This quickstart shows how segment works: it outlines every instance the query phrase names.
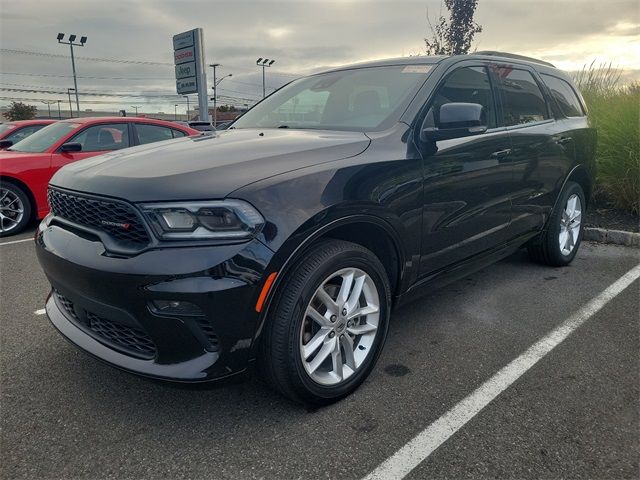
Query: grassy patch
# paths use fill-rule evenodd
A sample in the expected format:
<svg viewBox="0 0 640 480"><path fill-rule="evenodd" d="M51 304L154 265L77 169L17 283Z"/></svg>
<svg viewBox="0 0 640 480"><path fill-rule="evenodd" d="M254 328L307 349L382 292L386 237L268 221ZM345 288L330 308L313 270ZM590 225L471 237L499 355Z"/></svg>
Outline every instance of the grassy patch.
<svg viewBox="0 0 640 480"><path fill-rule="evenodd" d="M585 99L589 112L589 116L598 131L597 166L597 174L595 194L617 207L636 214L640 214L640 84L619 86L620 72L610 66L596 66L592 64L576 75L576 81Z"/></svg>

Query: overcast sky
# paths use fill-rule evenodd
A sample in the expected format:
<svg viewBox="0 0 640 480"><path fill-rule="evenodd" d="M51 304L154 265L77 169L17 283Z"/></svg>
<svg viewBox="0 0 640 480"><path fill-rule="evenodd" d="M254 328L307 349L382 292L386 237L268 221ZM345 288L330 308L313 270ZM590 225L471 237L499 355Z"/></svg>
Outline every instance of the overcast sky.
<svg viewBox="0 0 640 480"><path fill-rule="evenodd" d="M221 83L219 92L230 103L251 103L261 96L261 75L255 61L257 57L275 58L276 62L267 72L267 86L272 89L297 76L324 67L371 59L404 56L423 52L424 37L428 35L426 16L436 17L440 9L441 0L315 1L237 0L233 1L159 0L0 0L0 105L7 105L8 98L63 99L68 107L66 89L73 86L70 63L68 47L57 43L56 34L62 32L88 36L87 45L76 52L79 92L107 93L111 96L81 96L81 108L108 111L139 105L142 113L173 112L175 102L180 104L178 112L184 112L184 100L165 96L175 94L171 39L174 34L197 27L204 28L207 63L222 63L219 74L233 74ZM473 45L480 50L500 50L534 56L550 61L563 69L576 70L593 61L609 63L629 71L628 76L640 79L640 2L636 0L480 0L475 19L484 27ZM6 89L55 90L66 94L10 91ZM157 62L151 65L102 61L96 59Z"/></svg>

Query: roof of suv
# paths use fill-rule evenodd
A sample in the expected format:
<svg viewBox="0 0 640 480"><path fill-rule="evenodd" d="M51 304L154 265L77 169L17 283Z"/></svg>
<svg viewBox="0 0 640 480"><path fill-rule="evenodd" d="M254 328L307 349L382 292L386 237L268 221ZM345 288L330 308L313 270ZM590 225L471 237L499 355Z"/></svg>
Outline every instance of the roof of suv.
<svg viewBox="0 0 640 480"><path fill-rule="evenodd" d="M327 71L336 71L357 68L362 68L384 66L406 65L437 64L445 60L455 58L459 59L477 57L487 60L501 60L507 62L514 62L530 64L538 68L557 69L554 65L548 62L534 58L516 54L494 51L480 51L469 54L461 55L439 55L435 56L427 55L421 56L401 57L363 62L336 67Z"/></svg>

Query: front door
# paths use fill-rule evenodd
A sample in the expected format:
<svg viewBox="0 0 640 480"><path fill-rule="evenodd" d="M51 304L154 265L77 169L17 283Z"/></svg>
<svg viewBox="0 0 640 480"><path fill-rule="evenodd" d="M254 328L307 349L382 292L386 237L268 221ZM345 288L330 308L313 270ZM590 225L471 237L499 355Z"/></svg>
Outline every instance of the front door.
<svg viewBox="0 0 640 480"><path fill-rule="evenodd" d="M62 152L58 149L52 156L52 173L56 171L63 166L70 163L111 151L129 147L130 143L129 128L127 123L109 123L90 126L82 130L66 141L68 143L80 143L82 146L82 150L78 152Z"/></svg>
<svg viewBox="0 0 640 480"><path fill-rule="evenodd" d="M498 126L498 106L487 67L481 66L458 66L446 76L444 81L438 88L428 107L425 121L427 126L437 126L437 116L441 105L454 102L481 104L488 131L477 135L434 142L430 145L423 145L424 195L423 228L421 260L421 276L428 275L506 242L511 218L510 190L513 183L513 173L510 161L511 139L505 128Z"/></svg>

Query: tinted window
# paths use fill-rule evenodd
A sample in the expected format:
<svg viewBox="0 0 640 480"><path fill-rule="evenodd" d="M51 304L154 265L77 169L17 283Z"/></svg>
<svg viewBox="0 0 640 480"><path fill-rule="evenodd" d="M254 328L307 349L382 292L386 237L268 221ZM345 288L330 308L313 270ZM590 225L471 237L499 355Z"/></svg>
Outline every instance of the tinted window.
<svg viewBox="0 0 640 480"><path fill-rule="evenodd" d="M558 104L562 114L568 117L572 117L583 116L584 114L581 104L575 92L568 82L555 77L543 74L542 77L545 83L549 89L552 95Z"/></svg>
<svg viewBox="0 0 640 480"><path fill-rule="evenodd" d="M171 139L174 137L170 128L154 125L146 124L136 124L136 129L140 145Z"/></svg>
<svg viewBox="0 0 640 480"><path fill-rule="evenodd" d="M45 127L21 141L12 146L9 150L16 151L34 153L39 153L44 152L68 134L73 130L79 128L80 124L63 121L52 124Z"/></svg>
<svg viewBox="0 0 640 480"><path fill-rule="evenodd" d="M82 144L82 152L104 151L115 150L129 147L129 141L128 128L127 124L104 124L88 127L68 141Z"/></svg>
<svg viewBox="0 0 640 480"><path fill-rule="evenodd" d="M13 124L7 123L3 124L0 124L0 134L4 133L9 130L16 128L17 127Z"/></svg>
<svg viewBox="0 0 640 480"><path fill-rule="evenodd" d="M532 75L527 70L513 69L510 67L499 67L495 70L500 77L504 101L504 122L506 126L524 124L541 121L545 119L549 118L545 99L537 83Z"/></svg>
<svg viewBox="0 0 640 480"><path fill-rule="evenodd" d="M426 121L428 126L435 127L439 120L439 112L442 105L449 103L473 103L482 105L483 109L484 123L490 128L495 127L496 123L495 106L488 74L486 69L482 67L466 67L455 70L452 74L447 77L444 84L440 87L431 103L431 107L428 112Z"/></svg>
<svg viewBox="0 0 640 480"><path fill-rule="evenodd" d="M174 138L178 138L186 136L186 133L183 132L179 130L173 129L172 128L173 136Z"/></svg>
<svg viewBox="0 0 640 480"><path fill-rule="evenodd" d="M10 140L15 143L16 143L26 138L37 131L43 128L46 125L34 125L30 126L26 126L8 135L5 139Z"/></svg>
<svg viewBox="0 0 640 480"><path fill-rule="evenodd" d="M372 131L381 130L388 127L398 120L412 96L424 82L433 66L430 65L398 66L362 68L326 73L299 79L282 88L254 107L234 122L233 128L285 128Z"/></svg>

